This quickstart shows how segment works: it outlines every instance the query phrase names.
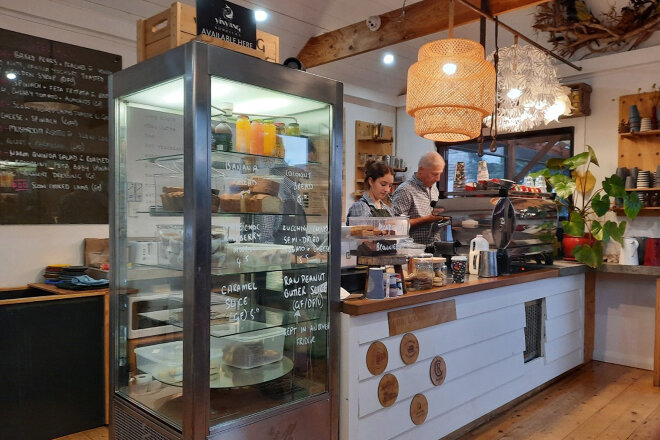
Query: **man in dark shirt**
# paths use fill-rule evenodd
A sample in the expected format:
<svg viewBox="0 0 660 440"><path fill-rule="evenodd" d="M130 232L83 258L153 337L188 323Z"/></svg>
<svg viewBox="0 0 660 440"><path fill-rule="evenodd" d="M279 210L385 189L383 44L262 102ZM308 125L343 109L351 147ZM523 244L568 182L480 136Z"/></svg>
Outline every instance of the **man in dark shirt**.
<svg viewBox="0 0 660 440"><path fill-rule="evenodd" d="M430 234L433 223L442 220L442 216L431 215L433 210L430 202L438 200L439 192L435 184L439 181L445 168L445 162L441 155L434 151L426 154L419 160L418 171L396 189L393 196L393 207L395 215L407 215L410 219L410 235L416 243L429 244Z"/></svg>

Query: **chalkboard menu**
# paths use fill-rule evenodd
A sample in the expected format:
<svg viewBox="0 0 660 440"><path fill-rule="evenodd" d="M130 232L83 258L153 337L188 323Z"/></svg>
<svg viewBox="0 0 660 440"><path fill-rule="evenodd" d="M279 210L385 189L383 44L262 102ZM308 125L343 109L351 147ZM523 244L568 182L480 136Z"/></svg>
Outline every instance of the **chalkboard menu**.
<svg viewBox="0 0 660 440"><path fill-rule="evenodd" d="M121 69L121 56L0 29L0 224L108 223L108 75Z"/></svg>

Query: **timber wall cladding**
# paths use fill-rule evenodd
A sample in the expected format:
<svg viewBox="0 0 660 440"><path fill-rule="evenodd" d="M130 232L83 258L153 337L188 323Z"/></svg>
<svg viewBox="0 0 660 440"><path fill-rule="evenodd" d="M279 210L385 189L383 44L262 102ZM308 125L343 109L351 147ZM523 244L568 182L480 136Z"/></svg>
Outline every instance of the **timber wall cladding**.
<svg viewBox="0 0 660 440"><path fill-rule="evenodd" d="M398 393L395 403L384 408L378 397L379 384L383 376L370 374L366 364L366 353L373 341L381 341L391 354L400 348L404 335L390 336L386 311L357 317L342 316L342 325L347 324L348 339L356 345L350 351L359 361L351 374L341 378L350 382L343 390L350 390L352 408L341 408L348 419L347 438L438 438L459 428L581 363L583 358L583 295L584 277L580 275L523 284L455 297L457 320L413 331L419 347L417 362L407 366L399 356L390 356L384 374L395 375L398 385ZM538 298L540 294L546 298L546 339L543 346L546 356L524 364L524 302ZM421 393L426 400L428 414L419 426L411 419L413 398ZM431 374L433 360L440 356L445 362L446 371L440 386L434 385Z"/></svg>

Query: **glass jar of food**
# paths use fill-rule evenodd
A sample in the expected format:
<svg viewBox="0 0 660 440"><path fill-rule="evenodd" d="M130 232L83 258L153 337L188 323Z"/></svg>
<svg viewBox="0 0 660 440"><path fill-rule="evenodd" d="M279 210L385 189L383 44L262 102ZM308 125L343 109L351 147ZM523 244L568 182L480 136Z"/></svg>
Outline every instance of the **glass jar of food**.
<svg viewBox="0 0 660 440"><path fill-rule="evenodd" d="M410 283L409 290L422 290L431 289L433 286L434 271L433 273L433 257L425 257L421 258L412 258L412 272L407 281Z"/></svg>
<svg viewBox="0 0 660 440"><path fill-rule="evenodd" d="M286 131L286 134L292 136L300 136L300 128L298 123L293 122L293 123L288 124Z"/></svg>
<svg viewBox="0 0 660 440"><path fill-rule="evenodd" d="M442 257L432 257L434 277L433 280L433 287L439 287L443 286L447 284L447 272L446 259Z"/></svg>

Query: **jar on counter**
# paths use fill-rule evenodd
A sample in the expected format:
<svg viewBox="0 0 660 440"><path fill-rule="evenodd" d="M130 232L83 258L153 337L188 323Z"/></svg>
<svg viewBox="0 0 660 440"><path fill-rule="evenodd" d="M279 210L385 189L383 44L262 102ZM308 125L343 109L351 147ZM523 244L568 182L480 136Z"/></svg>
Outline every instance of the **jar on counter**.
<svg viewBox="0 0 660 440"><path fill-rule="evenodd" d="M433 287L439 287L443 286L447 284L447 272L446 259L442 257L433 257L432 259L434 276L433 281Z"/></svg>
<svg viewBox="0 0 660 440"><path fill-rule="evenodd" d="M433 286L434 271L433 270L433 256L417 258L412 258L412 272L407 281L410 283L409 290L422 290L431 289Z"/></svg>

